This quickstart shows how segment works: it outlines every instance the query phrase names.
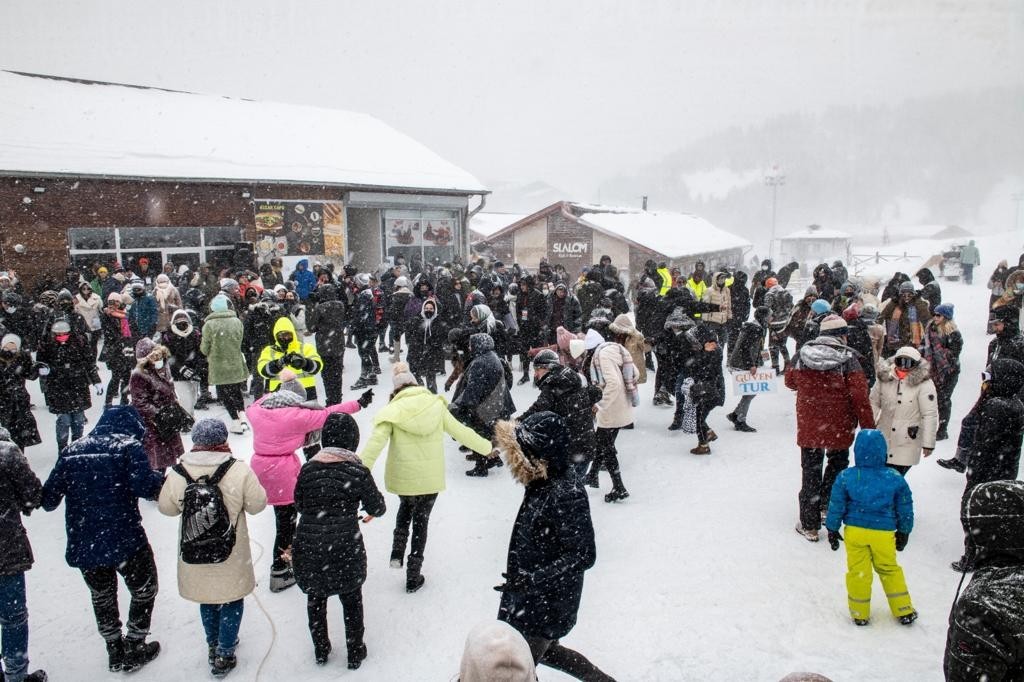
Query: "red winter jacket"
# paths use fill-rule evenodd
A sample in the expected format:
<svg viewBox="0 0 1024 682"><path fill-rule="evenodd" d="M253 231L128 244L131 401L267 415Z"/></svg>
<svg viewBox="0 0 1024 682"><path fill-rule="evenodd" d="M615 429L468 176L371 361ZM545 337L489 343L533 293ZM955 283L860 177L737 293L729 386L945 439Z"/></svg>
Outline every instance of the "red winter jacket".
<svg viewBox="0 0 1024 682"><path fill-rule="evenodd" d="M862 429L875 428L865 375L854 352L837 339L823 336L807 343L802 347L794 365L785 375L785 385L797 393L797 443L800 447L834 449L846 449L851 446L858 423Z"/></svg>

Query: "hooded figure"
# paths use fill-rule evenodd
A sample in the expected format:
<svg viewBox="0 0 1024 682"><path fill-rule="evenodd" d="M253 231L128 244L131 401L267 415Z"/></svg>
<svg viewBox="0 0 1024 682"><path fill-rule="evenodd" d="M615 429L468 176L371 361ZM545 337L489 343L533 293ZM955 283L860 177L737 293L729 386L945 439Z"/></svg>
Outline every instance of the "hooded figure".
<svg viewBox="0 0 1024 682"><path fill-rule="evenodd" d="M517 423L501 422L496 427L495 438L514 478L526 488L512 529L505 571L506 582L496 588L502 593L497 617L523 634L531 648L535 664L548 664L578 679L603 681L611 679L580 654L562 646L559 642L575 625L582 595L585 571L593 566L596 558L595 538L587 494L576 476L568 455L569 446L565 421L552 412L537 412Z"/></svg>
<svg viewBox="0 0 1024 682"><path fill-rule="evenodd" d="M290 276L289 280L294 282L298 296L301 301L307 300L317 284L317 277L309 268L309 260L304 258L299 260L296 264L295 269Z"/></svg>
<svg viewBox="0 0 1024 682"><path fill-rule="evenodd" d="M418 325L412 321L408 324L406 336L408 344L408 364L413 376L420 377L429 389L437 393L436 379L437 373L443 373L445 364L444 345L448 337L448 331L445 320L440 317L438 302L432 297L424 301L420 311Z"/></svg>
<svg viewBox="0 0 1024 682"><path fill-rule="evenodd" d="M889 360L880 360L878 367L878 379L871 391L870 398L876 426L885 438L888 448L887 464L905 474L910 467L919 463L923 451L926 457L934 450L939 419L936 387L930 378L931 365L913 347L903 347Z"/></svg>
<svg viewBox="0 0 1024 682"><path fill-rule="evenodd" d="M574 333L581 331L582 327L582 310L581 305L577 297L571 294L564 282L557 282L554 292L549 299L550 312L546 325L550 335L547 341L551 341L554 330L561 326Z"/></svg>
<svg viewBox="0 0 1024 682"><path fill-rule="evenodd" d="M881 433L873 428L858 432L854 448L855 466L840 473L833 486L825 522L831 547L835 551L843 537L839 535L840 525L846 524L845 536L848 570L846 577L849 611L856 625L867 625L870 617L872 566L879 575L892 615L906 626L918 618L911 601L902 570L896 559L896 553L905 547L913 527L914 517L911 491L904 478L886 465L886 442Z"/></svg>
<svg viewBox="0 0 1024 682"><path fill-rule="evenodd" d="M498 420L510 417L515 411L515 406L510 393L505 367L494 351L494 340L489 336L478 332L469 338L470 359L459 385L456 389L451 411L457 418L485 438L492 438L494 425Z"/></svg>
<svg viewBox="0 0 1024 682"><path fill-rule="evenodd" d="M498 620L481 624L473 628L468 634L458 676L459 682L536 682L537 678L530 648L520 633L506 623Z"/></svg>
<svg viewBox="0 0 1024 682"><path fill-rule="evenodd" d="M46 366L33 362L29 352L23 349L21 339L13 334L5 334L0 341L0 426L8 431L11 440L22 450L42 442L34 415L31 410L31 400L25 382L39 378L40 371ZM46 373L50 373L47 366Z"/></svg>
<svg viewBox="0 0 1024 682"><path fill-rule="evenodd" d="M146 427L146 432L143 443L151 468L162 472L168 467L173 466L184 452L180 431L184 428L192 428L191 419L178 403L167 359L171 355L166 347L156 345L149 337L138 342L135 349L137 364L131 375L129 389L133 405L139 413Z"/></svg>
<svg viewBox="0 0 1024 682"><path fill-rule="evenodd" d="M231 432L242 433L250 427L239 417L244 410L243 387L249 375L242 349L244 333L244 326L230 306L225 296L217 295L210 303L211 312L205 319L203 326L200 351L208 359L208 384L217 387L218 395L232 419Z"/></svg>
<svg viewBox="0 0 1024 682"><path fill-rule="evenodd" d="M977 485L964 500L961 510L961 520L966 534L976 548L975 571L969 584L955 604L950 615L944 661L945 679L953 681L1021 679L1024 674L1024 649L1021 645L1021 634L1024 630L1024 481L1002 480Z"/></svg>
<svg viewBox="0 0 1024 682"><path fill-rule="evenodd" d="M275 322L273 330L273 341L264 347L257 362L257 368L262 377L267 378L270 392L277 390L281 383L280 375L283 370L289 369L306 390L307 398L316 399L316 376L323 367L323 362L315 346L300 339L290 318L282 317Z"/></svg>

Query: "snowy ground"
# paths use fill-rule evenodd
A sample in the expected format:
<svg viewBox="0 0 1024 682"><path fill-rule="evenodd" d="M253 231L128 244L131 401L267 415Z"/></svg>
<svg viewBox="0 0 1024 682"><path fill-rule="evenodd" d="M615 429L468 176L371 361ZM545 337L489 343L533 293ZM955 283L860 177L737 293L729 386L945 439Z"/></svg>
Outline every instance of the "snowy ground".
<svg viewBox="0 0 1024 682"><path fill-rule="evenodd" d="M636 429L619 435L620 460L631 498L613 506L602 501L610 483L603 477L601 492L590 491L598 548L597 565L588 573L578 625L565 640L619 680L776 680L794 670L818 671L838 681L939 680L949 611L960 576L948 569L963 547L958 515L964 477L934 465L937 458L951 456L961 418L975 399L985 355L986 280L997 258L1017 259L1017 242L1000 254L993 245L980 244L984 261L973 286L943 282L944 300L956 303L957 318L966 339L961 380L954 401L952 440L941 442L934 455L909 473L918 519L908 547L900 556L920 619L908 629L890 618L879 583L875 582L871 627L857 629L848 618L844 588L845 552L832 552L825 541L811 545L794 532L800 476L792 394L758 397L748 419L759 433L746 435L731 430L724 417L735 399L709 419L720 437L708 458L689 455L696 437L666 432L671 411L651 406L652 384L643 385ZM249 521L259 584L247 601L234 680L450 680L456 677L466 632L475 624L495 617L507 542L522 491L503 468L483 480L464 477L468 464L448 441L448 486L434 509L424 568L426 586L413 596L404 592L404 573L387 568L396 497L387 494L388 514L365 527L370 573L364 588L368 658L358 672L346 671L340 604L332 602L331 621L335 653L327 667L316 667L306 626L305 599L297 588L273 595L266 589L274 522L270 509ZM105 671L105 651L94 624L88 593L79 573L64 563L63 507L55 513L36 512L26 520L37 563L28 575L32 667L46 667L54 681L120 679ZM175 586L177 520L161 516L154 503L142 502L145 524L156 554L161 583L152 629L164 650L139 679L166 681L207 678L206 649L197 606L178 597ZM41 444L27 453L34 470L44 480L56 458L52 448ZM53 421L33 383L35 413L45 440L53 442ZM387 367L373 407L356 416L366 439L373 410L386 400L390 384ZM537 390L528 384L513 391L519 409L529 406ZM231 436L235 456L249 457L249 436ZM356 380L358 362L353 352L346 373L346 386ZM568 679L561 674L541 668L541 680ZM383 490L383 463L374 472ZM96 405L88 413L92 425L100 412ZM122 590L122 614L127 610L127 594Z"/></svg>

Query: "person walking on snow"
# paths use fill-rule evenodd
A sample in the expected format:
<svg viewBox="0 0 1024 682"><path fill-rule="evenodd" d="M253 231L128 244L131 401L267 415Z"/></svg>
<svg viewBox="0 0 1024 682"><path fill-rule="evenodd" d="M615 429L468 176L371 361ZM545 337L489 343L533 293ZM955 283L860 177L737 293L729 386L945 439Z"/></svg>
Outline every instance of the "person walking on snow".
<svg viewBox="0 0 1024 682"><path fill-rule="evenodd" d="M399 495L400 504L396 519L390 563L392 568L402 568L405 550L412 530L411 550L406 563L406 590L411 593L420 589L425 581L422 570L430 514L439 493L445 490L444 435L448 435L483 457L492 451L490 442L462 423L449 411L445 397L419 385L404 362L393 365L393 390L389 403L373 416L373 432L360 453L360 459L370 470L387 444L388 450L385 472L385 486L388 492ZM490 338L481 334L476 337Z"/></svg>
<svg viewBox="0 0 1024 682"><path fill-rule="evenodd" d="M196 423L191 432L192 449L181 458L181 462L169 470L159 497L159 511L168 516L182 516L177 573L179 594L186 600L198 603L208 647L208 659L213 677L223 677L238 664L235 654L244 606L244 597L254 590L255 582L246 517L263 511L267 504L267 496L254 473L245 462L233 458L229 445L227 428L221 420L203 419ZM185 561L183 548L192 538L189 524L196 518L183 515L193 511L186 502L188 488L197 482L218 487L233 533L233 548L222 562L198 563Z"/></svg>
<svg viewBox="0 0 1024 682"><path fill-rule="evenodd" d="M136 409L130 406L112 406L105 409L89 435L74 442L61 452L43 488L42 506L47 511L54 511L64 499L67 540L66 560L69 566L79 569L89 589L99 633L105 639L109 672L134 672L156 658L160 651L159 642L146 642L158 588L157 569L138 506L138 499L156 500L163 483L161 474L151 469L142 443L145 427ZM122 578L131 596L126 633L122 631L118 605L117 575Z"/></svg>
<svg viewBox="0 0 1024 682"><path fill-rule="evenodd" d="M200 352L207 358L209 385L217 387L217 395L224 405L232 421L230 432L240 434L250 429L250 425L241 418L245 408L243 390L249 374L242 351L244 328L225 295L218 295L211 301L209 314L204 321L200 346Z"/></svg>
<svg viewBox="0 0 1024 682"><path fill-rule="evenodd" d="M490 439L493 435L494 424L499 420L510 418L516 409L510 393L511 369L494 353L494 341L488 334L476 333L469 338L470 360L456 388L453 400L449 409L458 420L468 426L483 438ZM466 472L467 476L486 477L490 468L501 465L501 460L496 456L483 456L476 454L474 468Z"/></svg>
<svg viewBox="0 0 1024 682"><path fill-rule="evenodd" d="M184 452L180 431L186 420L183 408L178 405L170 370L166 365L169 352L165 347L159 346L147 337L140 340L136 346L137 365L131 376L129 387L133 405L139 413L146 427L146 434L143 442L151 468L163 474L167 467L173 466Z"/></svg>
<svg viewBox="0 0 1024 682"><path fill-rule="evenodd" d="M936 307L931 320L925 325L923 356L931 364L931 374L937 393L937 401L939 420L936 440L944 440L948 438L948 425L951 413L951 397L959 379L960 367L960 357L963 346L963 338L954 321L954 306L950 304L942 304Z"/></svg>
<svg viewBox="0 0 1024 682"><path fill-rule="evenodd" d="M930 365L913 347L905 347L898 350L892 360L883 360L879 363L878 380L870 392L870 397L875 424L885 438L888 448L887 465L905 476L910 467L919 463L922 453L928 458L934 449L939 419L935 387L930 378Z"/></svg>
<svg viewBox="0 0 1024 682"><path fill-rule="evenodd" d="M613 484L612 490L605 496L605 501L609 503L629 498L629 494L623 483L617 454L616 441L620 430L634 424L634 409L638 404L638 391L636 386L637 370L628 351L618 343L608 342L595 330L591 329L587 334L585 341L590 357L587 363L589 383L602 391L602 397L596 406L596 437L594 457L587 475L587 486L598 487L599 472L603 465L611 476Z"/></svg>
<svg viewBox="0 0 1024 682"><path fill-rule="evenodd" d="M325 665L332 649L327 620L327 604L330 597L337 595L342 604L349 669L358 669L367 654L364 638L362 588L367 572L367 559L359 524L360 505L366 513L365 523L386 513L385 501L369 471L355 453L359 444L359 427L351 416L342 413L329 416L321 432L322 449L303 466L296 484L295 501L299 517L293 548L293 563L298 586L307 596L308 625L314 646L315 661L319 665Z"/></svg>
<svg viewBox="0 0 1024 682"><path fill-rule="evenodd" d="M730 345L730 352L728 358L728 366L730 370L738 372L748 372L753 376L764 363L764 346L770 315L770 308L761 305L754 311L754 322L744 322L736 341ZM756 429L747 423L747 415L751 403L756 396L752 395L743 395L734 410L725 416L738 432L755 433Z"/></svg>
<svg viewBox="0 0 1024 682"><path fill-rule="evenodd" d="M373 398L373 390L366 391L357 401L348 401L325 408L307 399L307 390L290 371L277 376L284 380L278 391L267 394L250 405L245 411L253 430L253 454L250 465L267 493L268 502L274 509L276 530L273 559L270 577L271 592L280 592L295 584L291 558L291 548L296 525L297 514L294 502L294 492L301 465L296 451L299 447L313 445L317 438L310 435L320 430L329 416L334 413L352 414L369 405Z"/></svg>
<svg viewBox="0 0 1024 682"><path fill-rule="evenodd" d="M961 247L960 257L960 261L963 272L963 276L964 282L968 285L973 284L973 269L981 263L979 250L975 245L975 240L970 239L968 245Z"/></svg>
<svg viewBox="0 0 1024 682"><path fill-rule="evenodd" d="M826 519L829 543L833 551L838 550L840 539L846 542L848 572L846 576L849 610L854 623L859 626L868 625L870 618L872 567L878 574L889 603L891 613L904 625L909 625L917 619L918 614L912 605L902 569L897 562L896 553L906 547L914 522L912 494L906 480L886 465L886 441L878 430L866 429L857 434L854 447L855 466L840 473L833 486ZM842 524L846 525L845 538L838 532Z"/></svg>
<svg viewBox="0 0 1024 682"><path fill-rule="evenodd" d="M584 573L595 564L596 548L588 497L573 469L568 453L569 444L566 423L552 412L538 412L517 423L504 421L497 424L495 439L515 479L524 486L524 495L512 529L503 584L495 587L501 594L498 617L521 633L529 645L535 664L543 664L577 679L593 682L614 682L611 678L581 654L562 645L560 641L575 626L583 590Z"/></svg>
<svg viewBox="0 0 1024 682"><path fill-rule="evenodd" d="M711 453L710 442L717 440L717 434L707 425L707 418L715 407L723 405L725 396L724 379L722 368L722 350L715 334L703 322L685 332L684 339L690 345L689 352L682 361L676 385L676 409L674 418L668 430L678 430L682 428L685 399L683 392L683 383L688 380L692 381L689 393L696 411L696 423L698 438L698 445L690 450L691 455L706 455Z"/></svg>
<svg viewBox="0 0 1024 682"><path fill-rule="evenodd" d="M802 347L791 370L785 373L785 385L796 392L797 444L801 449L802 484L798 495L800 516L795 530L813 543L818 541L822 518L827 509L833 484L840 472L848 467L849 451L856 428L875 428L865 375L853 351L845 345L846 323L839 316L832 315L822 320L819 336ZM823 472L822 468L825 458L828 463Z"/></svg>

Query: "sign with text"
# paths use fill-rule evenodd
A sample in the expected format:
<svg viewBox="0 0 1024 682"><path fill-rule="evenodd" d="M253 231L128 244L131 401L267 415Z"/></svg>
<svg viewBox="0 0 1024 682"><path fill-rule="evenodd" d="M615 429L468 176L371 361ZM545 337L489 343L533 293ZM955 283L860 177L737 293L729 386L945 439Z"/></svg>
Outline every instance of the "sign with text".
<svg viewBox="0 0 1024 682"><path fill-rule="evenodd" d="M732 393L736 398L748 395L758 395L778 392L777 377L774 370L768 369L752 373L748 372L731 372Z"/></svg>
<svg viewBox="0 0 1024 682"><path fill-rule="evenodd" d="M593 231L574 222L565 219L557 215L549 216L547 223L547 251L549 262L553 266L561 264L570 275L575 276L584 268L593 264L596 260L593 253Z"/></svg>
<svg viewBox="0 0 1024 682"><path fill-rule="evenodd" d="M256 250L262 261L275 256L296 256L329 255L344 260L344 241L345 237L344 208L342 202L321 201L266 200L256 199L255 204ZM325 248L325 232L332 237L329 252Z"/></svg>

